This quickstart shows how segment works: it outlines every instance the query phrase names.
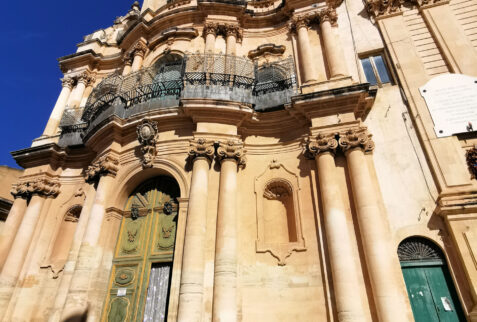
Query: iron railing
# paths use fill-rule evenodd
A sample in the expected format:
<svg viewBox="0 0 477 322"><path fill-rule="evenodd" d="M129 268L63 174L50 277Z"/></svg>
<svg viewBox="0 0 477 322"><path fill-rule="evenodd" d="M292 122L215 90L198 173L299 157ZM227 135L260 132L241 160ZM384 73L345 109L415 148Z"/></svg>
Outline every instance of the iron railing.
<svg viewBox="0 0 477 322"><path fill-rule="evenodd" d="M161 107L176 106L185 88L189 90L186 97L193 95L213 95L231 95L230 99L239 99L249 104L256 105L256 109L262 111L272 106L282 105L290 101L290 97L296 92L296 80L294 64L292 57L272 63L268 63L260 66L247 58L221 54L188 54L183 57L166 57L150 68L145 68L125 76L115 73L107 77L94 89L89 97L80 122L88 125L95 124L100 114L117 110L116 106L121 106L126 111L133 107L156 99L154 104ZM140 112L145 108L154 108L153 107L134 107ZM124 117L135 113L124 112ZM227 92L226 87L235 91ZM65 124L61 127L70 127Z"/></svg>

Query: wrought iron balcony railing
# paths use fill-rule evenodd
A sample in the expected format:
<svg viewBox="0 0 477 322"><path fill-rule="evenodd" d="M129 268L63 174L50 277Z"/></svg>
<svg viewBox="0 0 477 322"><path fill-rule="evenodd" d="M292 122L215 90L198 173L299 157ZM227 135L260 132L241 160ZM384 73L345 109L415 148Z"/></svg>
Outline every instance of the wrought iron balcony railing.
<svg viewBox="0 0 477 322"><path fill-rule="evenodd" d="M176 55L166 55L153 66L125 76L115 73L107 77L93 90L88 99L84 110L67 110L64 114L60 125L64 133L70 136L74 133L81 132L83 136L88 134L96 127L106 121L109 116L115 115L121 118L127 118L136 114L160 108L177 107L181 98L210 98L241 101L250 104L258 111L265 111L269 109L274 109L290 102L292 96L296 94L296 79L293 59L290 57L283 60L259 66L247 58L220 54L188 54L183 57ZM76 133L74 139L79 140Z"/></svg>

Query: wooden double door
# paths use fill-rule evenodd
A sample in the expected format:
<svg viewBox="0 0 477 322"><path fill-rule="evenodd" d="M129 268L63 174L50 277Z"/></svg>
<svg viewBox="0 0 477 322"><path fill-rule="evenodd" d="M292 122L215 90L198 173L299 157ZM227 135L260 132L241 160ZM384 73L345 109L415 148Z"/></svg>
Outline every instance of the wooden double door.
<svg viewBox="0 0 477 322"><path fill-rule="evenodd" d="M451 277L441 251L429 241L414 239L412 247L417 250L411 258L405 258L408 260L401 260L401 266L415 321L418 322L453 322L466 321ZM421 242L421 245L415 245Z"/></svg>
<svg viewBox="0 0 477 322"><path fill-rule="evenodd" d="M175 239L178 208L176 199L179 195L179 189L176 182L172 178L165 176L160 176L143 183L129 198L126 205L125 216L122 221L114 257L107 298L104 307L102 321L118 322L127 321L166 321Z"/></svg>

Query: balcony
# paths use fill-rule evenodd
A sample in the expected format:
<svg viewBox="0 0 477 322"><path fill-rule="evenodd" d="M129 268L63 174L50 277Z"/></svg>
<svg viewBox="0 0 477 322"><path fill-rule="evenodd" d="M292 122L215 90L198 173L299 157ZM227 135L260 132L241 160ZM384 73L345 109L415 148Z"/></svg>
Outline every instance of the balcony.
<svg viewBox="0 0 477 322"><path fill-rule="evenodd" d="M237 101L250 104L257 111L264 112L278 109L291 102L291 97L297 94L296 79L293 59L289 57L283 60L259 66L247 58L220 54L188 54L183 57L178 55L166 55L152 66L131 74L123 76L118 73L113 74L104 79L92 92L88 99L84 109L66 110L61 121L62 135L60 142L64 141L62 145L69 145L80 142L79 137L87 136L97 127L114 115L120 118L125 119L141 113L159 109L178 108L181 98L205 98Z"/></svg>

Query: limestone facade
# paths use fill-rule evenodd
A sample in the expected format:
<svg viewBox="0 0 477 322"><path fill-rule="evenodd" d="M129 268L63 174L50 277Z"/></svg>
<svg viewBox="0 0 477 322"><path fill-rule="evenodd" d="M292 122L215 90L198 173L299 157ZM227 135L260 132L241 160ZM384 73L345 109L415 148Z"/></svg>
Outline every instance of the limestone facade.
<svg viewBox="0 0 477 322"><path fill-rule="evenodd" d="M440 138L436 133L432 117L419 89L437 75L452 73L477 77L477 2L473 0L403 1L366 0L323 1L295 0L234 1L222 0L145 0L141 7L137 2L111 26L86 36L75 54L59 58L63 76L60 94L43 133L30 147L11 153L25 170L11 190L16 197L0 238L0 316L6 321L140 321L148 310L153 269L170 270L164 312L168 321L419 321L404 273L407 263L399 249L408 238L419 238L436 247L441 265L448 271L448 287L456 290L451 309L460 320L477 321L477 151L477 138L470 123L468 132Z"/></svg>

